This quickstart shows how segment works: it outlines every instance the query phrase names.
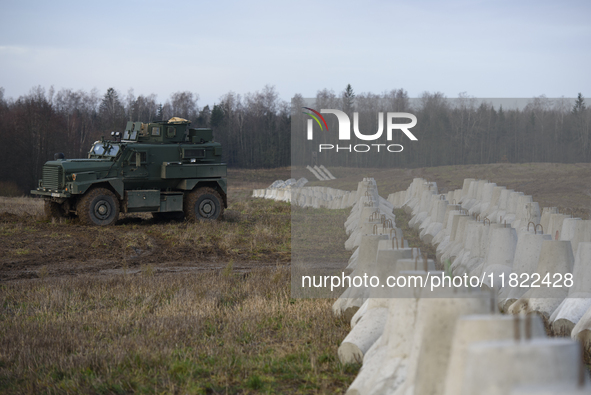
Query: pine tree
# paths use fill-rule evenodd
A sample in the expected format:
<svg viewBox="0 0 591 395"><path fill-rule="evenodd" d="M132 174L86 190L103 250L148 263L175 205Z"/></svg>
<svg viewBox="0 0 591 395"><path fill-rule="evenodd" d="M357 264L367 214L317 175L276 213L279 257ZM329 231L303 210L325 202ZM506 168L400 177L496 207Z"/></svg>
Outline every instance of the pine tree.
<svg viewBox="0 0 591 395"><path fill-rule="evenodd" d="M586 107L583 96L580 92L571 111L573 116L573 129L578 141L578 148L581 150L584 160L588 160L590 151L590 130L588 121L585 118Z"/></svg>
<svg viewBox="0 0 591 395"><path fill-rule="evenodd" d="M343 103L343 109L345 113L350 114L354 109L354 102L355 94L351 86L351 84L348 84L342 95Z"/></svg>
<svg viewBox="0 0 591 395"><path fill-rule="evenodd" d="M202 127L208 127L209 125L210 120L211 116L211 111L209 105L206 105L200 112L197 121L198 125Z"/></svg>
<svg viewBox="0 0 591 395"><path fill-rule="evenodd" d="M586 107L585 105L584 98L581 93L579 93L576 101L574 107L573 105L572 113L575 115L580 114L585 111Z"/></svg>
<svg viewBox="0 0 591 395"><path fill-rule="evenodd" d="M116 130L124 127L126 118L124 107L119 98L117 91L113 88L109 88L105 94L99 108L99 114L104 129Z"/></svg>
<svg viewBox="0 0 591 395"><path fill-rule="evenodd" d="M215 127L220 126L224 119L224 111L221 105L214 104L213 111L212 109L210 121L211 127Z"/></svg>

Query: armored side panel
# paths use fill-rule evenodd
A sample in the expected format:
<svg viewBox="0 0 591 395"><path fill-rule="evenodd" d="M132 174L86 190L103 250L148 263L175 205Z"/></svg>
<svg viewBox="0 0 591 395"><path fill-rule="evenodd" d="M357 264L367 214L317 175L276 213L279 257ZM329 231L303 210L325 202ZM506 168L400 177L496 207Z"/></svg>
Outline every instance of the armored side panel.
<svg viewBox="0 0 591 395"><path fill-rule="evenodd" d="M127 205L127 209L129 212L138 211L157 211L160 207L160 190L129 190L125 192Z"/></svg>
<svg viewBox="0 0 591 395"><path fill-rule="evenodd" d="M189 138L192 143L200 143L209 142L213 141L213 132L211 129L205 128L197 128L195 129L190 129L189 132Z"/></svg>
<svg viewBox="0 0 591 395"><path fill-rule="evenodd" d="M175 192L166 192L161 194L160 207L160 212L177 212L183 210L183 193Z"/></svg>
<svg viewBox="0 0 591 395"><path fill-rule="evenodd" d="M219 164L215 163L207 164L183 164L176 162L171 163L167 162L163 162L161 169L161 179L173 179L196 178L211 178L226 177L227 171L226 164Z"/></svg>

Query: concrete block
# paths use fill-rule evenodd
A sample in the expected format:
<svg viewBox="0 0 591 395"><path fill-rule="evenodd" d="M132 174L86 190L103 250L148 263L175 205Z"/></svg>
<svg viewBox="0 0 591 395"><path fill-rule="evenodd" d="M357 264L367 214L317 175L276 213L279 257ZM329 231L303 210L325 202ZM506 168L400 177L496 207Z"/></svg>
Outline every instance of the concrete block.
<svg viewBox="0 0 591 395"><path fill-rule="evenodd" d="M537 384L555 384L563 382L577 382L581 358L579 345L569 339L539 339L517 342L510 340L481 342L473 344L467 348L466 367L463 383L463 395L504 395L509 393L513 387L518 385Z"/></svg>
<svg viewBox="0 0 591 395"><path fill-rule="evenodd" d="M466 362L467 350L469 346L477 342L497 340L509 340L514 338L516 327L514 318L510 316L494 314L487 315L469 315L460 317L456 325L456 329L453 337L449 362L444 383L443 395L454 395L463 393L463 385L464 373L466 369ZM546 337L543 323L540 317L535 316L530 318L529 329L532 338L541 338ZM526 319L519 320L518 328L521 333L520 337L525 338L526 326Z"/></svg>

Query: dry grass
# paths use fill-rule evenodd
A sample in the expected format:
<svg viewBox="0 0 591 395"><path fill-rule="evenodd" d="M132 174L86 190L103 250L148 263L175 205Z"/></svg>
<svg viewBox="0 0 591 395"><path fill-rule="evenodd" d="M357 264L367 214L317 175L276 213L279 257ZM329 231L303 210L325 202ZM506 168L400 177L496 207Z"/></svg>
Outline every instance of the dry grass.
<svg viewBox="0 0 591 395"><path fill-rule="evenodd" d="M304 208L293 206L292 210L291 225L291 266L292 296L296 298L335 298L340 296L345 288L338 287L332 291L330 287L302 287L302 276L313 276L340 275L347 266L351 253L343 247L348 237L345 232L344 224L350 212L350 208L340 210Z"/></svg>
<svg viewBox="0 0 591 395"><path fill-rule="evenodd" d="M83 226L72 220L53 223L29 215L37 200L32 198L16 198L21 203L20 214L0 213L0 281L34 277L41 266L48 265L48 276L53 277L67 274L79 274L109 269L119 269L124 265L138 269L140 264L151 264L156 267L191 266L200 268L223 265L229 260L249 265L282 263L290 262L291 240L290 204L268 200L247 198L232 202L223 220L218 222L170 222L124 216L114 227L95 227Z"/></svg>
<svg viewBox="0 0 591 395"><path fill-rule="evenodd" d="M351 251L347 251L343 246L348 237L345 232L344 224L350 213L350 209L335 210L320 208L322 209L304 208L293 206L292 211L291 223L292 229L292 264L295 262L309 262L330 260L334 262L342 262L346 265L351 255Z"/></svg>
<svg viewBox="0 0 591 395"><path fill-rule="evenodd" d="M168 223L155 226L151 234L160 239L164 239L173 250L197 253L201 255L220 255L226 257L251 260L271 259L285 262L289 261L291 236L290 231L290 204L259 199L245 199L232 203L224 221L216 222L196 222ZM138 240L135 236L131 240Z"/></svg>
<svg viewBox="0 0 591 395"><path fill-rule="evenodd" d="M22 216L30 216L37 219L42 219L44 215L44 204L42 199L35 199L27 197L6 197L0 196L0 213L7 213Z"/></svg>
<svg viewBox="0 0 591 395"><path fill-rule="evenodd" d="M121 276L99 279L88 276L74 278L10 283L0 286L0 393L195 393L342 393L352 380L358 367L341 365L336 356L338 346L349 330L348 324L332 316L329 300L294 300L289 297L289 268L279 267L274 269L256 270L247 275L232 274L231 270L187 275L152 275L146 271L140 276Z"/></svg>
<svg viewBox="0 0 591 395"><path fill-rule="evenodd" d="M0 394L72 393L116 394L121 393L224 393L343 393L359 370L359 365L341 365L337 356L338 345L350 330L349 323L333 317L330 299L292 299L290 292L291 210L290 204L250 198L252 189L266 187L278 178L289 178L289 169L283 169L286 174L278 176L271 171L241 171L230 173L229 208L223 221L215 223L157 222L144 215L123 216L116 226L104 228L86 227L71 221L52 223L40 220L43 211L40 199L0 200L0 266L3 278L19 280L0 283ZM341 243L345 212L335 213L322 229L313 228L323 240ZM198 270L172 273L162 270L167 266L189 266ZM105 268L120 274L96 275ZM342 234L328 236L335 226Z"/></svg>

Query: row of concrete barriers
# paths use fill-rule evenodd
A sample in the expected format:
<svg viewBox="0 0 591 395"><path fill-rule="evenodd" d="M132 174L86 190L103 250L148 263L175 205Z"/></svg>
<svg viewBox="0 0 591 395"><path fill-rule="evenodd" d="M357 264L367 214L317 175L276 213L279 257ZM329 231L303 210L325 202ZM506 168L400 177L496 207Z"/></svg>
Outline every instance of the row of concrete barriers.
<svg viewBox="0 0 591 395"><path fill-rule="evenodd" d="M291 204L303 207L338 209L343 209L352 207L357 198L357 193L328 187L300 187L295 184L290 184L278 187L273 186L278 180L269 187L264 189L257 189L253 190L252 197L263 198L279 201L291 202Z"/></svg>
<svg viewBox="0 0 591 395"><path fill-rule="evenodd" d="M580 394L591 392L578 343L568 339L546 339L541 315L502 315L497 312L497 289L440 288L433 292L409 286L380 295L380 288L356 286L348 288L333 306L334 313L350 319L352 329L339 348L338 354L343 363L362 361L362 368L347 393L378 394ZM368 178L359 183L357 191L348 193L356 198L345 226L349 238L344 246L353 252L347 268L350 276L366 274L383 280L388 276L404 277L438 275L434 262L422 257L418 249L409 248L403 234L396 226L393 208L404 208L413 214L412 225L417 223L423 239L440 244L447 239L442 236L454 229L453 241L459 236L460 218L480 215L495 207L492 196L486 207L476 185L470 190L471 180L465 181L466 195L439 195L435 184L417 178L405 192L390 195L388 200L379 197L375 180ZM491 224L492 220L481 221L479 226L489 228L488 234L478 239L492 237L491 229L516 229L504 225L507 219L521 231L520 223L535 222L536 214L535 205L529 204L524 215L521 206L511 203L511 211L506 206L499 226ZM436 254L447 261L449 272L460 253L450 253L444 248ZM481 206L480 212L470 211L477 204ZM495 246L488 256L492 257L499 249ZM548 216L538 215L539 223ZM310 190L307 195L323 192ZM531 305L525 305L529 309L536 309Z"/></svg>
<svg viewBox="0 0 591 395"><path fill-rule="evenodd" d="M466 274L483 278L486 285L493 287L498 297L498 304L501 311L515 314L524 311L540 315L556 336L570 336L581 341L587 348L591 347L591 220L586 220L559 213L556 207L541 208L531 197L484 180L465 179L462 188L443 195L437 193L437 186L422 179L415 179L408 190L390 195L388 199L398 208L403 208L414 216L409 224L419 230L421 238L437 247L437 258L450 270L451 274L459 276ZM510 284L509 278L518 279Z"/></svg>

